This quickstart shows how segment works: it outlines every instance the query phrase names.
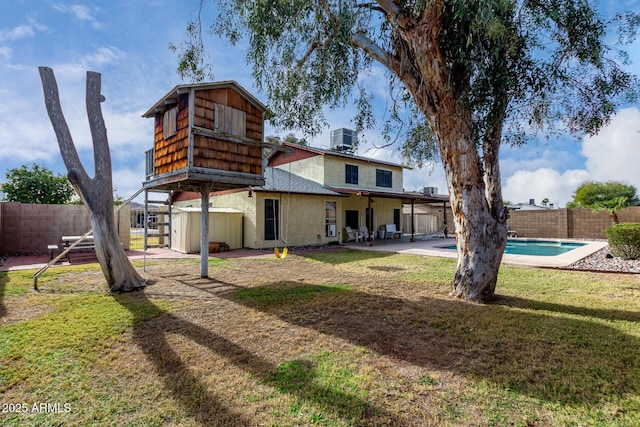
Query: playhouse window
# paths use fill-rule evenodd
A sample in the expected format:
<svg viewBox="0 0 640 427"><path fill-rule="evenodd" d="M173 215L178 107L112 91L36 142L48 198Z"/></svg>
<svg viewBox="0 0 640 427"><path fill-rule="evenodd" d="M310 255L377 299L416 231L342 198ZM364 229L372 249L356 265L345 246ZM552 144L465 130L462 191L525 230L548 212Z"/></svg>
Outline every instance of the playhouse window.
<svg viewBox="0 0 640 427"><path fill-rule="evenodd" d="M246 112L227 106L219 104L215 104L215 131L222 132L235 136L246 137Z"/></svg>
<svg viewBox="0 0 640 427"><path fill-rule="evenodd" d="M165 111L163 115L163 138L166 139L176 134L177 132L177 107L174 107Z"/></svg>

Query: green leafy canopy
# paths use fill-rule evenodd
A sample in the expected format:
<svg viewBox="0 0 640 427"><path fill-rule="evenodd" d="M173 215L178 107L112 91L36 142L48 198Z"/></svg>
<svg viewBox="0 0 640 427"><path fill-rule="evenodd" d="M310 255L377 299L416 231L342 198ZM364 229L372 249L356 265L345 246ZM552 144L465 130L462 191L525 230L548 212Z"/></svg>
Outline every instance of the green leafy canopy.
<svg viewBox="0 0 640 427"><path fill-rule="evenodd" d="M2 183L0 187L4 195L4 201L38 204L65 204L70 202L75 191L65 175L55 175L47 168L34 163L30 169L25 164L19 168L9 169L6 173L6 182Z"/></svg>
<svg viewBox="0 0 640 427"><path fill-rule="evenodd" d="M573 200L566 206L570 208L617 209L629 206L636 206L640 203L634 186L617 181L598 182L596 181L587 181L579 186L573 196Z"/></svg>
<svg viewBox="0 0 640 427"><path fill-rule="evenodd" d="M525 2L509 0L420 0L363 2L342 0L220 0L216 2L217 18L208 29L210 33L225 37L233 43L247 41L247 58L259 88L267 93L274 126L284 129L299 129L312 137L328 126L324 108L343 108L351 103L357 112L353 120L356 130L378 128L389 144L401 141L403 154L419 164L437 157L437 132L423 105L433 102L429 93L417 94L408 89L406 75L423 72L438 54L443 56L448 78L440 83L472 114L474 143L482 150L486 140L498 138L511 144L523 144L533 137L569 131L576 136L595 133L608 122L617 107L636 98L637 78L624 70L628 58L622 47L634 40L640 17L630 12L605 19L599 15L598 4L583 0L534 0ZM185 78L206 79L201 18L205 0L200 0L197 19L187 25L189 39L173 49L179 53L179 72ZM381 89L387 91L387 110L382 117L374 115L372 100ZM389 83L386 88L377 87L370 76L385 72ZM428 45L426 35L435 31L438 36L437 46ZM431 77L424 75L413 76L418 80Z"/></svg>

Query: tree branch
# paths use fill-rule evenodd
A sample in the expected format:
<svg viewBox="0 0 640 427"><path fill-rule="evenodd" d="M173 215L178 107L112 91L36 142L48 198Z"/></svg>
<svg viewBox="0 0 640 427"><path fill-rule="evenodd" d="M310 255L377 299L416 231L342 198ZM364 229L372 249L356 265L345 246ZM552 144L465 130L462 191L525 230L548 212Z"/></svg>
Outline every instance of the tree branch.
<svg viewBox="0 0 640 427"><path fill-rule="evenodd" d="M310 45L305 54L302 58L296 61L297 66L300 67L304 64L315 50L319 47L319 43L315 42Z"/></svg>
<svg viewBox="0 0 640 427"><path fill-rule="evenodd" d="M371 57L390 70L390 58L386 51L372 41L372 40L360 33L355 33L352 38L352 44L356 47L360 48L364 51Z"/></svg>
<svg viewBox="0 0 640 427"><path fill-rule="evenodd" d="M88 184L90 180L83 166L76 149L61 108L57 84L52 68L46 67L38 67L41 78L47 111L55 132L63 161L66 167L69 172L73 171L76 183L83 186Z"/></svg>
<svg viewBox="0 0 640 427"><path fill-rule="evenodd" d="M94 152L94 160L95 174L94 179L101 182L104 187L111 188L112 184L110 151L108 141L106 128L101 110L100 102L105 100L101 93L101 74L94 72L87 72L86 93L86 105L88 118L92 137Z"/></svg>
<svg viewBox="0 0 640 427"><path fill-rule="evenodd" d="M376 2L384 12L390 19L390 21L396 23L401 29L405 30L411 27L415 26L416 22L410 11L408 11L403 8L398 7L397 3L391 0L376 0Z"/></svg>

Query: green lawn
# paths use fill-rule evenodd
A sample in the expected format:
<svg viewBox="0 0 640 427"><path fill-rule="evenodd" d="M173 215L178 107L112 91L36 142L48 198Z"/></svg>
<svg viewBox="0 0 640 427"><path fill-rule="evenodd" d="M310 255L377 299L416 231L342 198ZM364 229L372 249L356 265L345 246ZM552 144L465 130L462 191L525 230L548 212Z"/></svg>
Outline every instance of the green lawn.
<svg viewBox="0 0 640 427"><path fill-rule="evenodd" d="M33 271L0 273L0 425L14 426L33 425L193 426L202 425L306 425L341 426L359 425L532 426L640 426L640 276L599 274L504 266L501 270L495 304L482 306L449 299L447 290L456 264L452 260L354 251L338 251L277 258L212 260L209 271L212 279L200 279L198 260L171 260L148 265L145 275L152 283L144 292L121 295L109 295L98 265L52 268L38 281L42 292L32 292Z"/></svg>

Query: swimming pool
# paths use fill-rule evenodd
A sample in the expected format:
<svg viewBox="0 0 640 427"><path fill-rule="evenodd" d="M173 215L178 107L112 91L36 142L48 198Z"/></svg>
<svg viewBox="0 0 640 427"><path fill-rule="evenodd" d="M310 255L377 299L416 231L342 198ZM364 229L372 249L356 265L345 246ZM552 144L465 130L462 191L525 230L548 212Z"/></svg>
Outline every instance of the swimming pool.
<svg viewBox="0 0 640 427"><path fill-rule="evenodd" d="M508 239L504 254L528 255L543 256L554 256L562 254L585 245L585 243L571 242L565 242L549 240L516 240ZM455 245L451 245L443 248L455 250L457 249Z"/></svg>

